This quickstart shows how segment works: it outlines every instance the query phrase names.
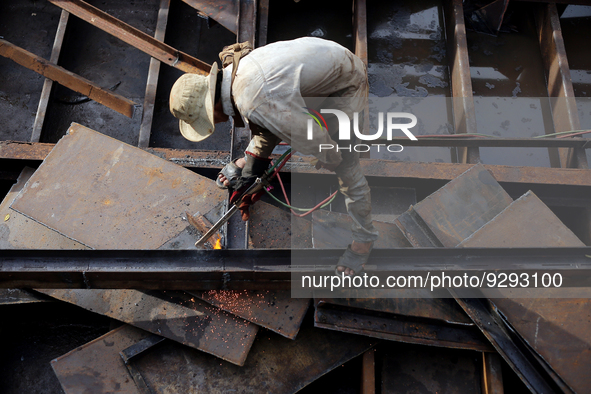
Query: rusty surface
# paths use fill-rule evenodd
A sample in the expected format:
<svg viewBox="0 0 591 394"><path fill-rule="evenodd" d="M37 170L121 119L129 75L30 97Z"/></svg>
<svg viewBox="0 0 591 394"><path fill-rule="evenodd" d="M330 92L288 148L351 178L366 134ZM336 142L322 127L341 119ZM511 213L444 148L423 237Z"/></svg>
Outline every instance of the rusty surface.
<svg viewBox="0 0 591 394"><path fill-rule="evenodd" d="M119 352L149 336L148 332L133 327L129 325L124 325L60 357L51 361L51 365L58 378L63 389L66 394L84 393L89 394L115 393L140 394L123 361L120 356Z"/></svg>
<svg viewBox="0 0 591 394"><path fill-rule="evenodd" d="M185 229L188 223L183 218L185 210L207 212L227 196L212 181L155 156L79 125L75 124L70 128L68 135L61 139L12 204L11 208L89 247L101 249L156 249Z"/></svg>
<svg viewBox="0 0 591 394"><path fill-rule="evenodd" d="M503 189L488 171L483 166L478 164L413 207L415 211L423 222L433 233L444 247L453 247L457 245L497 215L512 202L511 198Z"/></svg>
<svg viewBox="0 0 591 394"><path fill-rule="evenodd" d="M275 249L280 248L289 249L312 248L312 227L311 222L305 219L293 216L288 212L265 202L260 201L250 208L249 231L249 248L254 248Z"/></svg>
<svg viewBox="0 0 591 394"><path fill-rule="evenodd" d="M407 346L396 344L390 344L383 350L381 393L386 394L404 394L408 393L437 394L441 393L450 394L480 393L479 353L465 351L444 349L429 348L417 346Z"/></svg>
<svg viewBox="0 0 591 394"><path fill-rule="evenodd" d="M22 190L34 172L33 168L25 167L18 178L17 182L13 185L3 201L0 205L0 249L88 249L87 247L60 234L38 223L16 211L9 208L16 197Z"/></svg>
<svg viewBox="0 0 591 394"><path fill-rule="evenodd" d="M389 298L354 298L350 299L346 298L324 298L316 300L319 303L324 303L345 306L353 308L419 318L436 320L451 324L466 325L474 325L469 318L453 299L445 298L397 298L397 290L392 290Z"/></svg>
<svg viewBox="0 0 591 394"><path fill-rule="evenodd" d="M238 365L243 365L258 330L257 326L183 293L173 292L157 292L147 293L134 290L38 290L43 293L63 301L74 304L80 307L124 322L150 332L217 356L222 359Z"/></svg>
<svg viewBox="0 0 591 394"><path fill-rule="evenodd" d="M312 234L314 248L345 248L352 242L351 228L352 220L350 216L345 214L323 210L318 210L313 213ZM392 223L383 222L374 220L373 225L378 230L380 235L374 245L374 249L384 249L411 246L397 226Z"/></svg>
<svg viewBox="0 0 591 394"><path fill-rule="evenodd" d="M291 298L291 291L287 290L267 291L244 291L212 290L205 292L190 292L205 301L219 308L291 339L295 338L299 330L311 300L300 298Z"/></svg>
<svg viewBox="0 0 591 394"><path fill-rule="evenodd" d="M238 17L239 1L233 0L182 0L187 4L200 11L220 24L230 31L236 34L238 29Z"/></svg>
<svg viewBox="0 0 591 394"><path fill-rule="evenodd" d="M139 359L135 364L147 383L155 393L186 393L199 392L217 394L234 392L283 394L294 393L330 371L371 348L376 341L368 338L306 327L302 327L297 339L293 341L272 333L259 335L244 366L240 367L215 360L210 356L172 343L164 344Z"/></svg>
<svg viewBox="0 0 591 394"><path fill-rule="evenodd" d="M322 328L400 342L452 348L468 349L480 351L493 351L492 347L476 327L460 325L450 325L433 320L423 319L416 319L384 313L369 313L361 309L349 308L323 303L316 303L315 326Z"/></svg>
<svg viewBox="0 0 591 394"><path fill-rule="evenodd" d="M563 224L560 220L533 192L529 191L506 208L495 217L457 246L464 247L528 247L551 246L560 247L585 246L570 229Z"/></svg>
<svg viewBox="0 0 591 394"><path fill-rule="evenodd" d="M444 3L445 11L445 17L446 35L448 46L449 56L448 54L451 84L454 130L455 134L472 133L477 133L477 127L470 70L466 31L464 20L463 4L461 0L449 0ZM479 152L478 148L458 148L458 158L461 163L479 163Z"/></svg>
<svg viewBox="0 0 591 394"><path fill-rule="evenodd" d="M208 74L211 66L158 40L151 36L131 26L87 3L81 0L49 0L54 4L63 9L121 40L129 44L166 64L188 73L192 73L204 75Z"/></svg>
<svg viewBox="0 0 591 394"><path fill-rule="evenodd" d="M6 57L23 66L60 84L116 111L130 118L133 117L136 103L120 95L103 88L84 78L50 62L7 41L0 39L0 56Z"/></svg>
<svg viewBox="0 0 591 394"><path fill-rule="evenodd" d="M52 300L47 297L27 290L21 289L0 289L0 305L26 304L30 303L47 302Z"/></svg>
<svg viewBox="0 0 591 394"><path fill-rule="evenodd" d="M565 46L560 23L559 15L555 4L540 5L536 10L536 22L546 77L548 93L552 110L552 116L555 132L580 130L581 126ZM586 155L584 150L580 148L572 149L559 149L560 163L561 167L588 168Z"/></svg>
<svg viewBox="0 0 591 394"><path fill-rule="evenodd" d="M500 293L507 298L499 298L492 301L511 326L526 342L566 383L574 392L583 392L591 386L591 378L587 372L588 366L591 362L591 300L587 299L523 298L525 293L515 293L510 289L498 289ZM460 246L471 247L485 246L490 247L535 247L550 246L575 247L584 245L533 193L529 192L521 198L517 200L500 215L471 237L463 242ZM549 288L546 294L550 297L555 290ZM562 384L560 378L554 378L558 385Z"/></svg>

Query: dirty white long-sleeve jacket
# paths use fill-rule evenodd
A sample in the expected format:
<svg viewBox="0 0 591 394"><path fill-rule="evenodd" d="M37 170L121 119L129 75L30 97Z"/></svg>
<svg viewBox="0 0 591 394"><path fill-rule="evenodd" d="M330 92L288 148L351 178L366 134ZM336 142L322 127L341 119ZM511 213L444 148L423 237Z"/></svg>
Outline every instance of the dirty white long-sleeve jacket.
<svg viewBox="0 0 591 394"><path fill-rule="evenodd" d="M317 38L306 37L288 41L276 42L256 49L241 60L232 87L232 95L237 109L248 121L268 130L282 140L291 144L294 149L304 154L316 156L319 160L328 164L339 164L342 156L334 150L319 151L319 144L335 144L325 129L319 127L314 121L313 140L307 140L307 126L309 117L303 97L366 97L368 85L365 66L361 60L347 49L334 42ZM224 76L222 86L222 100L224 104L224 111L229 115L233 115L230 103L230 80L232 64L224 69Z"/></svg>

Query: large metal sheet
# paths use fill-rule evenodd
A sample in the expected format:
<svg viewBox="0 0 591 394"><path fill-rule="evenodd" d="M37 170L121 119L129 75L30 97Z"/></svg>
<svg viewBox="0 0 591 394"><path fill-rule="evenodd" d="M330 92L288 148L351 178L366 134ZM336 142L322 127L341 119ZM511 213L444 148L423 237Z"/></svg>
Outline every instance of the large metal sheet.
<svg viewBox="0 0 591 394"><path fill-rule="evenodd" d="M314 300L318 303L323 303L344 306L369 311L386 313L418 318L437 320L451 324L466 325L473 325L472 321L453 299L445 298L400 298L396 297L398 291L393 289L390 293L392 297L386 298L325 298ZM421 290L416 291L418 294Z"/></svg>
<svg viewBox="0 0 591 394"><path fill-rule="evenodd" d="M291 298L291 290L263 291L243 291L221 290L212 290L205 292L189 292L217 307L258 325L269 329L290 339L295 339L311 300L302 298Z"/></svg>
<svg viewBox="0 0 591 394"><path fill-rule="evenodd" d="M533 192L529 191L510 205L499 214L470 236L461 242L458 246L463 247L566 247L586 246L583 242L567 227L558 218Z"/></svg>
<svg viewBox="0 0 591 394"><path fill-rule="evenodd" d="M372 347L375 341L369 338L307 327L302 327L297 339L293 341L275 334L259 335L244 366L240 367L215 360L211 356L171 343L164 344L140 357L135 363L135 367L140 371L148 386L156 393L208 393L212 394L237 392L244 393L264 393L283 394L294 393L318 378Z"/></svg>
<svg viewBox="0 0 591 394"><path fill-rule="evenodd" d="M66 354L51 361L51 365L58 378L63 389L66 394L76 394L80 393L89 394L117 393L140 394L119 353L130 346L151 335L147 332L128 325L124 325L84 345L73 350Z"/></svg>
<svg viewBox="0 0 591 394"><path fill-rule="evenodd" d="M0 205L0 249L87 249L89 248L60 234L28 218L20 213L9 208L10 205L21 191L34 172L33 168L25 167L21 173L17 181L11 188L3 201Z"/></svg>
<svg viewBox="0 0 591 394"><path fill-rule="evenodd" d="M423 319L384 313L369 313L365 310L345 307L319 302L316 306L315 319L315 326L332 330L351 333L393 341L443 347L475 350L480 351L493 351L493 348L476 327L463 325L452 325L433 320Z"/></svg>
<svg viewBox="0 0 591 394"><path fill-rule="evenodd" d="M488 171L482 165L476 165L413 207L415 211L445 247L454 247L492 219L511 203L512 199L503 189Z"/></svg>
<svg viewBox="0 0 591 394"><path fill-rule="evenodd" d="M237 365L243 365L258 330L257 326L187 295L173 292L158 292L146 293L134 290L38 290L43 293L63 301L71 303L83 308L124 322L153 333L214 355Z"/></svg>
<svg viewBox="0 0 591 394"><path fill-rule="evenodd" d="M591 377L588 373L588 367L591 363L591 299L530 298L515 298L511 289L497 289L494 294L501 294L506 297L492 300L502 315L526 342L533 349L541 356L574 392L586 392L591 386ZM462 242L461 247L500 247L585 246L580 240L532 192L528 192L471 237ZM552 297L555 289L547 289L548 296ZM523 297L523 292L518 295Z"/></svg>
<svg viewBox="0 0 591 394"><path fill-rule="evenodd" d="M352 241L351 227L352 221L351 217L345 214L323 210L318 210L313 213L312 232L312 236L314 248L346 248ZM410 247L411 245L407 240L401 230L393 223L382 222L374 220L373 225L378 230L380 235L374 245L374 249L382 249L402 247Z"/></svg>
<svg viewBox="0 0 591 394"><path fill-rule="evenodd" d="M405 394L409 393L436 394L440 393L451 394L480 393L481 389L480 358L478 353L458 350L440 349L417 346L408 346L393 344L383 349L382 369L381 394Z"/></svg>
<svg viewBox="0 0 591 394"><path fill-rule="evenodd" d="M250 218L248 223L249 229L249 248L259 248L270 249L283 248L287 249L294 248L312 248L312 227L311 222L303 218L293 216L288 212L265 202L259 200L250 210Z"/></svg>
<svg viewBox="0 0 591 394"><path fill-rule="evenodd" d="M153 155L77 124L73 124L66 136L61 139L12 204L11 208L85 245L99 249L156 249L184 230L189 225L183 220L184 212L207 212L226 196L225 192L215 186L214 182Z"/></svg>

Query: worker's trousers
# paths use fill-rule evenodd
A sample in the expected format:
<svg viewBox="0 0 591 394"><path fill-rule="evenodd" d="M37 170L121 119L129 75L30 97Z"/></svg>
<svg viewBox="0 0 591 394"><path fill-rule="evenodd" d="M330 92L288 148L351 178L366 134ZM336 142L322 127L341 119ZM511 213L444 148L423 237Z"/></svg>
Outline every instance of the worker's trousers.
<svg viewBox="0 0 591 394"><path fill-rule="evenodd" d="M339 190L344 196L347 210L353 222L352 227L352 239L358 242L367 242L374 241L378 238L379 234L372 223L371 206L371 198L370 189L366 179L362 172L360 165L358 152L350 152L341 150L342 161L335 171L339 182ZM260 128L253 128L253 137L247 149L248 152L260 157L269 157L275 147L280 141L280 139L268 131Z"/></svg>

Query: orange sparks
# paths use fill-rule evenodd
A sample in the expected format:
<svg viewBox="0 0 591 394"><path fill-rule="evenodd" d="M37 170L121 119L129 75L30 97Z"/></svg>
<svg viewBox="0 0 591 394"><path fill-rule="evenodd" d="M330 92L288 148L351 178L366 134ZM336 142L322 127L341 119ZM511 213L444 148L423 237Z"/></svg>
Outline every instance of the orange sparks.
<svg viewBox="0 0 591 394"><path fill-rule="evenodd" d="M221 242L221 238L218 238L213 247L213 249L222 249Z"/></svg>

